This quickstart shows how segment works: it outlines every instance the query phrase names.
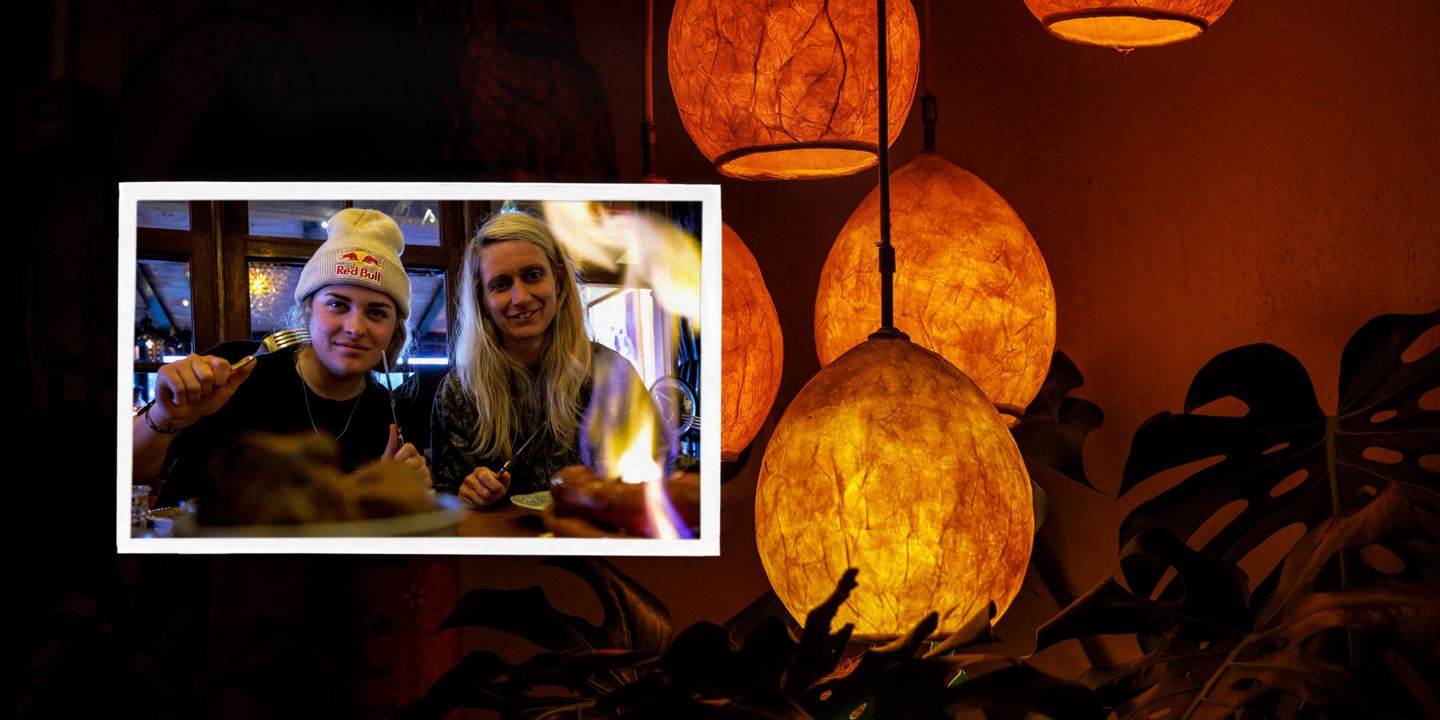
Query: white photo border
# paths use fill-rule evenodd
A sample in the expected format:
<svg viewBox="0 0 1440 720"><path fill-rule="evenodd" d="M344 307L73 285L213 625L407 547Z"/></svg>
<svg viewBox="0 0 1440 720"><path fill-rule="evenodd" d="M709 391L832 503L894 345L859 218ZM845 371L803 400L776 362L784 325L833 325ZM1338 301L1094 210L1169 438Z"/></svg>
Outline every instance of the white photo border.
<svg viewBox="0 0 1440 720"><path fill-rule="evenodd" d="M131 554L390 554L447 555L719 556L720 552L720 508L721 276L721 197L719 185L545 183L149 182L119 184L117 323L117 476L115 509L117 552ZM337 198L355 201L379 200L562 201L685 201L702 203L701 316L699 327L711 330L701 343L701 414L707 429L701 433L701 517L699 538L684 540L608 538L364 537L287 538L131 538L130 525L132 466L133 345L135 276L138 203L149 201L330 200Z"/></svg>

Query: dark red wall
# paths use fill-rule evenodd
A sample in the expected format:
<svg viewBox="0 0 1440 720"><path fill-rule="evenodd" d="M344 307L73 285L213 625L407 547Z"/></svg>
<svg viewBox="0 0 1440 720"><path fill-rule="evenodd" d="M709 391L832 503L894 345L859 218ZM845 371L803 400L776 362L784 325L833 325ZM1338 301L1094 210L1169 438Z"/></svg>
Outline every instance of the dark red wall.
<svg viewBox="0 0 1440 720"><path fill-rule="evenodd" d="M1433 311L1440 301L1440 6L1430 0L1239 0L1208 34L1187 44L1123 54L1065 43L1046 34L1019 0L935 1L934 89L940 103L939 150L980 177L1014 205L1044 252L1057 294L1059 343L1087 377L1080 394L1104 408L1106 424L1091 437L1085 461L1102 494L1044 477L1055 506L1043 531L1061 555L1071 592L1082 592L1113 570L1118 521L1141 497L1113 498L1132 434L1145 417L1178 408L1194 371L1220 351L1261 340L1287 348L1311 370L1323 408L1334 409L1340 350L1351 333L1377 313ZM278 46L305 50L276 106L247 104L233 88L220 108L192 106L184 88L221 83L177 70L139 75L138 87L125 88L137 64L171 28L202 13L203 3L174 2L139 16L97 5L69 5L68 74L93 91L97 112L65 146L29 157L46 168L34 196L47 241L30 246L30 261L52 295L71 297L115 287L107 259L114 179L221 179L229 166L193 155L229 142L284 149L246 162L236 176L267 180L266 159L284 176L317 179L482 179L489 172L446 156L447 135L412 14L386 6L249 4L278 28ZM786 369L776 408L739 477L724 487L723 556L709 559L623 559L616 562L670 605L678 627L700 619L723 620L767 588L753 541L753 487L770 426L817 368L811 324L817 280L829 245L876 175L796 183L744 183L717 175L686 138L669 95L663 48L670 3L660 0L656 99L660 172L674 182L721 183L725 219L749 245L769 283L786 337ZM558 16L573 18L573 44L596 74L613 139L612 181L640 175L642 1L545 5ZM523 558L456 560L457 585L434 580L435 566L346 574L347 612L372 617L381 608L414 608L410 584L434 585L427 602L444 605L448 594L474 586L522 587L537 581L579 613L596 611L577 582ZM42 353L31 357L38 413L51 418L96 393L79 367L105 368L114 339L94 308L38 302L32 291L30 307ZM236 594L213 598L214 616L230 627L267 612L302 619L336 589L309 588L311 603L279 600L277 591L325 563L232 558L215 566ZM1057 608L1033 576L1002 627L1010 652L1028 652L1034 627ZM457 658L460 648L502 643L493 633L430 638L412 628L410 639L374 641ZM436 665L388 658L396 673L378 686L401 700L433 678ZM891 157L896 168L919 152L921 128L915 111ZM1064 644L1041 657L1041 665L1070 675L1082 667L1078 649ZM222 653L242 638L211 625L211 652ZM79 272L50 273L87 249L100 249ZM86 339L61 331L97 319ZM46 59L55 44L39 39L28 50ZM49 63L29 58L39 81ZM83 137L102 138L90 153Z"/></svg>

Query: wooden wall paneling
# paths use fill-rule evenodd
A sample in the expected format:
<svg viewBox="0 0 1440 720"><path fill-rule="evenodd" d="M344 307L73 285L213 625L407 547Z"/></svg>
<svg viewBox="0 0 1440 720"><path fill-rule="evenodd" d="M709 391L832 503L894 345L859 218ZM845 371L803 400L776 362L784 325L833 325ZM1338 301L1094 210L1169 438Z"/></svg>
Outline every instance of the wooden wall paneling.
<svg viewBox="0 0 1440 720"><path fill-rule="evenodd" d="M219 202L193 201L189 203L191 222L189 255L194 349L198 353L221 342L220 328L221 298L219 291L219 261L220 213Z"/></svg>
<svg viewBox="0 0 1440 720"><path fill-rule="evenodd" d="M221 235L215 238L217 255L219 259L218 285L220 296L221 320L219 332L222 340L241 340L250 338L250 317L247 256L248 258L248 207L245 201L227 201L219 203Z"/></svg>

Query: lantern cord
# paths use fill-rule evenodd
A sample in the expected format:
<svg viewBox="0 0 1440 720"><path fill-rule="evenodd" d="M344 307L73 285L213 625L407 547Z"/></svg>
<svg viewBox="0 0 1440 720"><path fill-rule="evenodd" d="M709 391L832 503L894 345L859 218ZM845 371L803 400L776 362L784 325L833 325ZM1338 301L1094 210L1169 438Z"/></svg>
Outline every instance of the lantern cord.
<svg viewBox="0 0 1440 720"><path fill-rule="evenodd" d="M921 48L921 64L920 68L922 95L927 96L931 95L931 89L929 84L930 70L930 48L932 43L930 1L925 0L923 7L923 42Z"/></svg>
<svg viewBox="0 0 1440 720"><path fill-rule="evenodd" d="M930 0L925 0L923 9L924 15L924 37L921 49L921 69L923 137L923 152L935 152L935 130L938 117L937 101L930 88L929 81L932 42Z"/></svg>
<svg viewBox="0 0 1440 720"><path fill-rule="evenodd" d="M645 9L644 90L644 116L641 129L642 167L642 179L659 178L655 171L655 153L657 141L656 127L654 120L654 101L653 94L654 0L646 0Z"/></svg>
<svg viewBox="0 0 1440 720"><path fill-rule="evenodd" d="M877 47L879 90L879 123L878 161L880 177L880 223L879 268L881 276L881 332L893 330L893 277L896 267L895 253L890 241L890 207L888 153L888 72L886 0L877 0Z"/></svg>

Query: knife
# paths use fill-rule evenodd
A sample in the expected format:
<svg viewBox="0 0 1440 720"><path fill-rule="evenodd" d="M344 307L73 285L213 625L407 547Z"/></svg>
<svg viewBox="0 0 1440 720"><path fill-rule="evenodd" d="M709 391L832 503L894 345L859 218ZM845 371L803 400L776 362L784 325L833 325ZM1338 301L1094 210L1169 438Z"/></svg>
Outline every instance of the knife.
<svg viewBox="0 0 1440 720"><path fill-rule="evenodd" d="M515 460L528 446L538 435L543 427L537 428L521 445L512 455L512 457L504 463L496 474L497 476L506 472Z"/></svg>

